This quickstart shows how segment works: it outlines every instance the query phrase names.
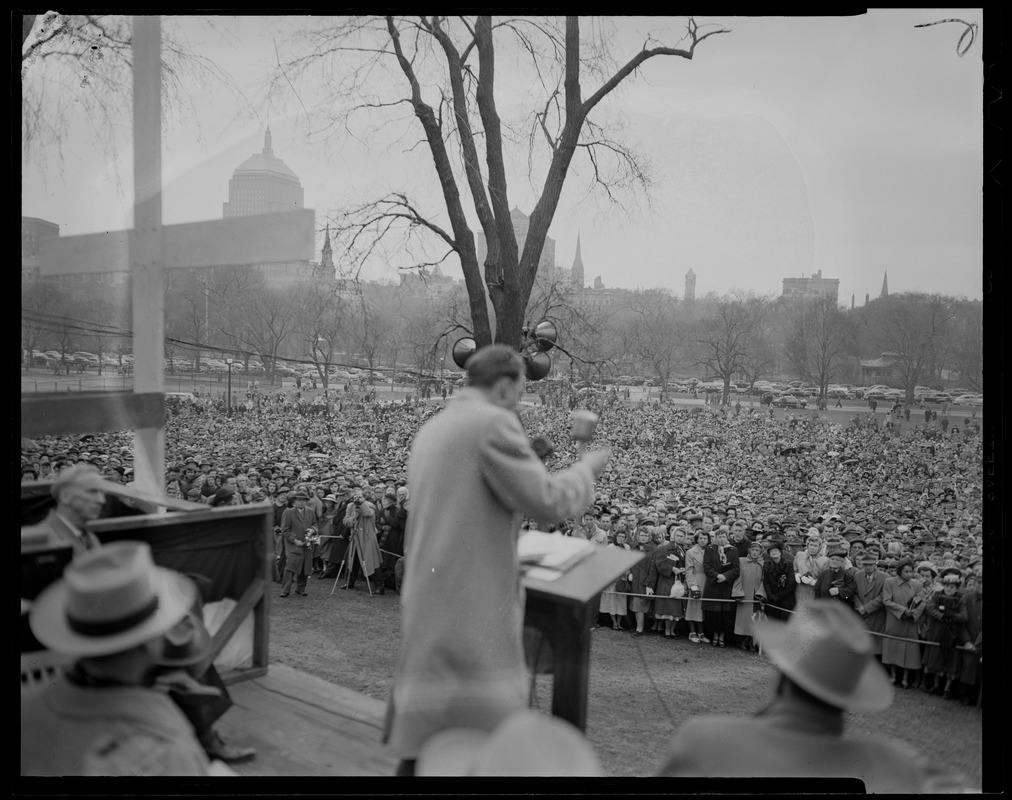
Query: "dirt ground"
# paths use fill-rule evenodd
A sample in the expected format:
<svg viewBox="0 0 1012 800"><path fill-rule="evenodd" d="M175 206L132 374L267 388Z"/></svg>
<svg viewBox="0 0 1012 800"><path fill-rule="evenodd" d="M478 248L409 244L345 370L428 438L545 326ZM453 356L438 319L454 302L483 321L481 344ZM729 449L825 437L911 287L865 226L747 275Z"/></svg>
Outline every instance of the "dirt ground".
<svg viewBox="0 0 1012 800"><path fill-rule="evenodd" d="M663 764L666 745L673 732L690 716L708 713L753 714L770 700L776 671L762 656L730 648L724 650L689 643L684 634L671 641L656 633L638 637L603 626L595 631L591 654L587 734L610 777L651 776ZM307 597L278 598L279 586L272 584L270 643L270 663L282 663L375 698L386 699L391 686L400 642L399 597L394 593L370 597L361 579L354 590L331 590L334 582L310 578ZM980 788L982 772L982 711L913 690L897 690L896 700L886 712L849 714L845 726L849 737L893 737L904 740L949 769L964 776L970 786ZM551 676L538 676L533 705L548 712L551 707Z"/></svg>

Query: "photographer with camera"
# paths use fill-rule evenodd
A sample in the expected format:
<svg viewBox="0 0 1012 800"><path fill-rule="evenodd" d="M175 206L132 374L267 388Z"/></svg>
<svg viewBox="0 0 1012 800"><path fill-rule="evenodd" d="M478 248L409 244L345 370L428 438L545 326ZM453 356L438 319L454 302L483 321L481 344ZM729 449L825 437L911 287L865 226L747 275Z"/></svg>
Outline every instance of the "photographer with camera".
<svg viewBox="0 0 1012 800"><path fill-rule="evenodd" d="M348 504L343 523L349 528L351 539L348 552L350 560L347 582L342 585L341 589L353 589L360 574L364 571L367 581L371 581L373 575L380 565L381 557L378 544L376 526L376 507L372 500L373 491L370 486L355 490L352 501ZM385 594L382 584L377 593Z"/></svg>

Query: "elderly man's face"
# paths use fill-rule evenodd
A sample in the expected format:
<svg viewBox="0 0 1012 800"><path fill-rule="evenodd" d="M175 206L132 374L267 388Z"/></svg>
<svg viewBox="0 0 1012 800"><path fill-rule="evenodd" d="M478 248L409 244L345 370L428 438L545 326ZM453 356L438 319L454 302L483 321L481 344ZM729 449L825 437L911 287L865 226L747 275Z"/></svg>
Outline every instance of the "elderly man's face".
<svg viewBox="0 0 1012 800"><path fill-rule="evenodd" d="M105 500L105 493L98 483L98 475L88 475L72 482L62 489L60 493L59 504L69 511L80 521L87 521L97 519L101 513Z"/></svg>

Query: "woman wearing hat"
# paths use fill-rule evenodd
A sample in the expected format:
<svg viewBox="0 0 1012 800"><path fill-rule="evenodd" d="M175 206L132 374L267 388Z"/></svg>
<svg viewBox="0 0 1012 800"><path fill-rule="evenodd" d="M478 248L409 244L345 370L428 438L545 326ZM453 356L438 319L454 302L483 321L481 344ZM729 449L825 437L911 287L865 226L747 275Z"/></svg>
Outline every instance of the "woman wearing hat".
<svg viewBox="0 0 1012 800"><path fill-rule="evenodd" d="M706 574L703 568L703 561L706 549L710 544L710 534L698 530L694 534L694 543L686 552L686 580L689 598L686 603L685 618L690 628L689 641L695 643L705 643L711 641L704 635L703 626L703 612L700 598L706 584Z"/></svg>
<svg viewBox="0 0 1012 800"><path fill-rule="evenodd" d="M323 578L334 564L333 554L335 541L333 528L335 517L337 513L337 497L332 494L326 494L322 502L322 513L317 525L319 540L319 557L321 561L321 565L319 577Z"/></svg>
<svg viewBox="0 0 1012 800"><path fill-rule="evenodd" d="M796 582L794 564L784 553L782 540L775 536L769 543L766 558L763 565L763 589L767 600L766 613L771 619L787 620L795 606Z"/></svg>
<svg viewBox="0 0 1012 800"><path fill-rule="evenodd" d="M723 526L715 532L714 543L704 551L703 567L707 580L703 593L703 611L714 637L711 646L724 647L726 636L733 633L735 617L735 606L730 601L734 583L740 572L740 567L737 548L729 544L727 526Z"/></svg>
<svg viewBox="0 0 1012 800"><path fill-rule="evenodd" d="M619 580L604 589L601 596L599 612L611 615L613 630L622 630L624 621L628 611L628 598L626 593L630 590L631 584L626 575ZM627 541L627 531L625 523L621 522L616 525L614 536L614 541L606 546L627 550L631 549Z"/></svg>
<svg viewBox="0 0 1012 800"><path fill-rule="evenodd" d="M186 633L192 657L203 657L211 641L200 620L190 614L198 594L192 581L179 573L155 566L147 543L123 541L107 544L76 557L61 579L42 592L32 605L29 621L34 636L48 649L76 660L64 679L40 691L21 694L21 775L57 776L78 775L209 775L212 768L190 722L166 693L152 688L158 667L179 634Z"/></svg>
<svg viewBox="0 0 1012 800"><path fill-rule="evenodd" d="M734 583L731 597L740 601L735 608L734 635L738 638L741 649L752 650L754 646L753 611L753 603L760 597L765 599L763 580L763 547L761 542L751 542L746 557L739 560L740 572Z"/></svg>
<svg viewBox="0 0 1012 800"><path fill-rule="evenodd" d="M658 546L652 553L653 569L656 579L653 587L655 596L654 616L656 620L663 620L665 638L674 638L674 624L684 616L684 604L681 598L684 594L685 555L683 546L673 538ZM668 535L673 536L679 530L676 523L671 523L668 528Z"/></svg>
<svg viewBox="0 0 1012 800"><path fill-rule="evenodd" d="M962 583L962 575L957 568L949 568L942 571L940 577L942 585L941 591L933 592L926 605L925 615L929 621L925 629L924 638L926 642L933 642L936 646L927 645L924 660L924 690L934 693L942 693L945 699L951 699L953 686L960 672L961 664L961 649L970 639L966 629L967 615L965 599L959 591ZM929 676L933 677L933 685L928 685Z"/></svg>
<svg viewBox="0 0 1012 800"><path fill-rule="evenodd" d="M888 668L894 683L909 689L913 672L921 668L920 646L918 642L917 623L925 609L925 599L922 595L922 584L914 575L914 566L909 560L903 560L895 564L895 575L886 579L883 586L883 604L887 610L885 633L883 644L882 663Z"/></svg>
<svg viewBox="0 0 1012 800"><path fill-rule="evenodd" d="M646 558L635 565L630 572L630 591L633 596L630 599L630 610L634 616L636 625L632 635L639 636L643 634L647 614L653 611L653 599L642 595L653 595L654 591L653 586L656 580L652 560L652 554L656 547L652 539L650 529L642 525L637 531L637 542L631 549L646 553Z"/></svg>
<svg viewBox="0 0 1012 800"><path fill-rule="evenodd" d="M938 579L939 568L928 560L923 560L915 565L915 575L922 583L922 596L926 602L931 595L943 589ZM925 613L918 622L918 637L924 639L924 633L929 622L929 618Z"/></svg>
<svg viewBox="0 0 1012 800"><path fill-rule="evenodd" d="M794 563L796 582L795 598L797 607L815 599L815 588L821 574L828 566L829 560L827 556L821 554L823 542L820 536L817 532L808 536L804 550L796 555Z"/></svg>

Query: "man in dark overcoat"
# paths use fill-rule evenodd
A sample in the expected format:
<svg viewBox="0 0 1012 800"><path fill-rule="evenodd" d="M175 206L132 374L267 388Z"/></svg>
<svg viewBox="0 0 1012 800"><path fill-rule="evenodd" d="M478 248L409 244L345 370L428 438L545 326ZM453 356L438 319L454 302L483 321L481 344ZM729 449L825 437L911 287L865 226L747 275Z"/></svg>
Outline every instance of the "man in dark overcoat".
<svg viewBox="0 0 1012 800"><path fill-rule="evenodd" d="M304 488L299 488L293 495L294 507L286 510L282 513L281 532L285 550L285 563L280 598L288 597L291 591L293 579L296 583L295 592L305 597L307 577L312 571L312 547L307 538L315 531L316 519L315 512L307 506L309 496Z"/></svg>

